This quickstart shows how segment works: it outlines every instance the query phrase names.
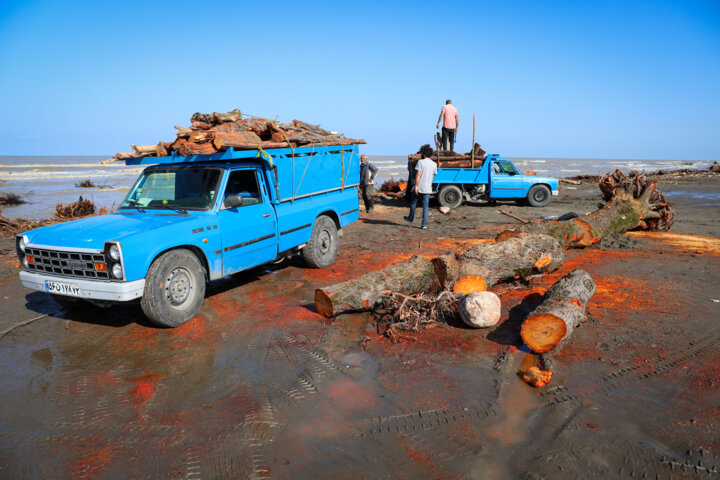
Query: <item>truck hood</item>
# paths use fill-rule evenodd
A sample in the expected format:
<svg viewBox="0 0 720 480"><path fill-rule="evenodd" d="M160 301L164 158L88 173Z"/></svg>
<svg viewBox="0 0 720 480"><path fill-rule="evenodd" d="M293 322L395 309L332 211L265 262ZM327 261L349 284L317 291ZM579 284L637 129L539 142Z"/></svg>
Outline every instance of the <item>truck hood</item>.
<svg viewBox="0 0 720 480"><path fill-rule="evenodd" d="M71 248L103 249L106 241L115 240L121 242L128 237L187 222L190 229L192 223L207 223L207 216L185 215L174 214L169 211L160 213L155 210L150 213L133 212L129 214L108 214L49 226L30 231L25 233L30 244L48 246Z"/></svg>
<svg viewBox="0 0 720 480"><path fill-rule="evenodd" d="M554 177L542 176L533 176L523 175L526 181L531 185L539 183L544 183L550 185L553 189L557 189L558 185L558 179Z"/></svg>

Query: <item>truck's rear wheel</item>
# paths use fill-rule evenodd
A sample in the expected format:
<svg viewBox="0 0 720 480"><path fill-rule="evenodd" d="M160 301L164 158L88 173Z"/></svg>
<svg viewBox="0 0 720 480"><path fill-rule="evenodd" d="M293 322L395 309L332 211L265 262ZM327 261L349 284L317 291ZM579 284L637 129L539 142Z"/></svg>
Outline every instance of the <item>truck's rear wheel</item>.
<svg viewBox="0 0 720 480"><path fill-rule="evenodd" d="M152 264L148 272L141 304L143 311L150 321L157 325L167 327L177 327L192 319L200 310L204 298L206 285L203 267L198 259L191 251L184 249L176 249L165 253L156 259Z"/></svg>
<svg viewBox="0 0 720 480"><path fill-rule="evenodd" d="M337 228L333 220L327 216L323 215L318 217L315 221L310 239L302 251L304 259L308 266L315 268L323 268L331 265L334 263L338 247L338 237Z"/></svg>
<svg viewBox="0 0 720 480"><path fill-rule="evenodd" d="M438 201L441 206L445 206L453 209L458 207L462 204L463 198L462 191L457 186L453 185L446 185L441 188L438 194Z"/></svg>
<svg viewBox="0 0 720 480"><path fill-rule="evenodd" d="M533 185L527 194L527 199L531 206L536 207L543 207L549 204L551 196L551 193L548 187L544 185Z"/></svg>

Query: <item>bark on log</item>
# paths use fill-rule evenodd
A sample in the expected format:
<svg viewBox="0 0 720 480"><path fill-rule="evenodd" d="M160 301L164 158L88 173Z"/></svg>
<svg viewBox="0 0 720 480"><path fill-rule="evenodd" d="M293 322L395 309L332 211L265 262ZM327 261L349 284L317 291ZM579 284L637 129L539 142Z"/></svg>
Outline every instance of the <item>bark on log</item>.
<svg viewBox="0 0 720 480"><path fill-rule="evenodd" d="M215 132L215 137L213 141L215 147L219 150L223 150L230 147L241 148L248 148L248 144L256 148L260 145L262 141L258 135L250 131L246 131L244 132Z"/></svg>
<svg viewBox="0 0 720 480"><path fill-rule="evenodd" d="M617 235L633 229L651 229L662 228L669 231L672 225L672 203L666 201L663 194L657 191L657 182L648 182L642 174L631 177L623 177L622 181L617 180L622 174L616 173L601 180L601 189L611 196L611 201L604 206L589 215L565 221L546 221L524 225L515 229L501 233L495 240L507 237L513 232L538 233L551 236L563 244L565 248L587 247L607 236Z"/></svg>
<svg viewBox="0 0 720 480"><path fill-rule="evenodd" d="M205 155L216 153L217 151L212 143L193 143L189 142L185 139L179 139L174 144L174 149L180 156Z"/></svg>
<svg viewBox="0 0 720 480"><path fill-rule="evenodd" d="M564 277L555 284L545 293L543 301L523 323L521 329L521 335L526 345L536 353L545 353L557 348L562 342L567 340L572 333L580 324L586 320L585 309L588 302L596 290L596 285L588 273L578 268Z"/></svg>
<svg viewBox="0 0 720 480"><path fill-rule="evenodd" d="M433 264L425 258L415 255L409 261L389 266L381 270L368 273L358 278L320 289L315 290L315 304L318 312L329 318L348 311L360 311L374 308L382 304L385 296L390 292L409 294L430 290L433 285L434 271Z"/></svg>
<svg viewBox="0 0 720 480"><path fill-rule="evenodd" d="M517 234L513 238L500 242L478 245L461 254L451 253L433 259L439 287L451 288L459 278L470 276L481 276L489 286L505 279L518 278L534 273L553 271L561 266L564 260L564 252L560 243L553 238L546 235L530 234Z"/></svg>

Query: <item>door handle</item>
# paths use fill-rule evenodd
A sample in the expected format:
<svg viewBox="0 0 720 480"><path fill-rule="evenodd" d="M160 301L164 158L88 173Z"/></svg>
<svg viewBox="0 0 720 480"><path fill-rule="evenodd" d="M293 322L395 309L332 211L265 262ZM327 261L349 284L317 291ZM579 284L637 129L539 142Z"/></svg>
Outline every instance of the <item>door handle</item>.
<svg viewBox="0 0 720 480"><path fill-rule="evenodd" d="M263 217L270 217L271 215L271 213L265 213L264 212Z"/></svg>

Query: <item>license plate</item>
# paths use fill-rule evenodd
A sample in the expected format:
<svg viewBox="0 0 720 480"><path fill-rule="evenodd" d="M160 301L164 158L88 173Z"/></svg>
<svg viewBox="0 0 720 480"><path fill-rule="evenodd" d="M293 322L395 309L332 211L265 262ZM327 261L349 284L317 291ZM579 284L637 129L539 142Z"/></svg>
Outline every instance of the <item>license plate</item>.
<svg viewBox="0 0 720 480"><path fill-rule="evenodd" d="M49 293L55 293L59 294L76 296L80 296L81 292L79 285L68 283L51 281L45 280L45 290Z"/></svg>

